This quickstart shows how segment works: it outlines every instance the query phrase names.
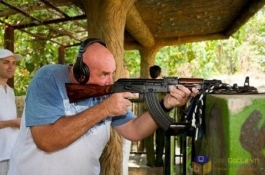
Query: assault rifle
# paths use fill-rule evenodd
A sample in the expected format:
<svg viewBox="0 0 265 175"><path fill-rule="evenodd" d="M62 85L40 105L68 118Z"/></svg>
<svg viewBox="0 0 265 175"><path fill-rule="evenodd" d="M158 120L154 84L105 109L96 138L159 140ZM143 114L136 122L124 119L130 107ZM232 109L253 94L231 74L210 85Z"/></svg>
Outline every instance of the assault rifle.
<svg viewBox="0 0 265 175"><path fill-rule="evenodd" d="M201 78L184 78L170 77L166 77L162 79L153 79L123 78L119 79L111 85L101 86L93 84L80 84L66 83L66 88L70 103L72 103L89 98L101 96L115 93L120 92L126 92L139 93L139 96L145 100L150 113L159 126L166 130L167 130L174 120L168 116L161 106L157 98L157 93L164 93L169 92L170 86L183 85L189 89L193 89L191 88L194 87L200 90L204 89L215 84L222 84L221 80L205 80Z"/></svg>
<svg viewBox="0 0 265 175"><path fill-rule="evenodd" d="M164 93L169 92L170 86L182 85L191 90L193 86L203 93L215 93L232 94L245 92L250 93L256 93L257 89L249 85L249 77L246 78L244 86L238 86L235 84L232 86L225 84L220 80L212 79L214 80L205 80L201 78L185 78L169 77L165 77L162 79L149 79L127 78L121 78L116 81L111 85L101 86L93 84L82 84L66 83L66 88L70 103L72 103L89 98L102 96L120 92L126 92L139 93L140 98L145 100L150 113L159 126L163 128L164 130L168 130L171 124L175 122L172 118L169 117L160 104L157 98L157 93Z"/></svg>

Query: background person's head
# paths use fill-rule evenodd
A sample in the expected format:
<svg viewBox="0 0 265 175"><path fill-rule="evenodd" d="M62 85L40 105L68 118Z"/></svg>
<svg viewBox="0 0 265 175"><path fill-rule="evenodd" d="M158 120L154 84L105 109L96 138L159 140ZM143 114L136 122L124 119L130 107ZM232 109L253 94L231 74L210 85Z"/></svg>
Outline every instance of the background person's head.
<svg viewBox="0 0 265 175"><path fill-rule="evenodd" d="M149 74L152 79L162 78L161 71L161 67L157 65L154 65L150 67L149 70Z"/></svg>
<svg viewBox="0 0 265 175"><path fill-rule="evenodd" d="M7 79L12 78L15 72L16 66L16 62L22 58L21 55L12 53L12 52L6 49L0 49L0 76L1 82L2 80L7 81Z"/></svg>

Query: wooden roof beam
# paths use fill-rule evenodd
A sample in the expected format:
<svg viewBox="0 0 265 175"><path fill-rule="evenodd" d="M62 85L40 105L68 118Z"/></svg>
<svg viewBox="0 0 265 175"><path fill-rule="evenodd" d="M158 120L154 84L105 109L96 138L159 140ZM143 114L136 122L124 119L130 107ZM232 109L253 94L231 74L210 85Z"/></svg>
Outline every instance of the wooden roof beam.
<svg viewBox="0 0 265 175"><path fill-rule="evenodd" d="M228 39L229 37L221 33L216 33L212 34L205 35L189 36L183 37L169 38L165 39L157 40L157 45L164 46L172 46L179 45L187 43L200 42L209 40L213 40Z"/></svg>
<svg viewBox="0 0 265 175"><path fill-rule="evenodd" d="M34 17L22 10L18 8L13 6L10 4L6 2L2 1L1 3L12 9L17 11L21 13L25 16L26 16L32 19L33 20L34 20L33 24L40 24L40 25L44 23L40 20ZM51 26L47 25L46 25L48 28L60 34L69 36L71 38L77 40L77 38L76 38L69 32L57 30L57 29ZM16 29L19 29L19 27L17 26L12 26ZM25 25L28 27L30 27L27 24Z"/></svg>
<svg viewBox="0 0 265 175"><path fill-rule="evenodd" d="M155 43L154 37L153 36L149 29L144 22L141 17L135 6L133 6L132 9L130 9L127 15L126 21L126 25L125 27L128 32L144 47L152 47Z"/></svg>
<svg viewBox="0 0 265 175"><path fill-rule="evenodd" d="M77 25L82 27L86 29L86 26L83 25L78 22L76 21L78 20L73 20L70 16L61 10L57 7L47 0L39 0L47 6L47 7L51 8L59 13L63 16L64 16L65 21L66 20L69 20L70 22L70 20Z"/></svg>
<svg viewBox="0 0 265 175"><path fill-rule="evenodd" d="M56 11L62 15L66 18L69 19L70 17L65 13L55 6L50 2L46 0L40 0L40 1L50 8L54 9Z"/></svg>
<svg viewBox="0 0 265 175"><path fill-rule="evenodd" d="M228 39L229 37L221 33L214 33L216 34L206 35L202 35L183 37L178 37L162 39L158 39L156 40L156 44L158 47L169 46L174 46L183 44L187 43L200 42L202 41L213 40ZM138 50L143 49L143 47L139 45L140 44L133 41L132 41L130 42L125 43L125 50Z"/></svg>
<svg viewBox="0 0 265 175"><path fill-rule="evenodd" d="M43 22L38 24L36 23L29 23L27 24L13 26L17 29L20 29L29 27L33 27L43 25L53 24L56 23L70 21L75 20L79 20L86 19L86 16L84 15L80 15L78 16L72 17L68 19L68 18L55 19L44 21Z"/></svg>
<svg viewBox="0 0 265 175"><path fill-rule="evenodd" d="M230 36L239 30L239 28L245 24L249 19L263 7L265 3L265 0L256 0L252 1L248 1L251 3L246 4L242 11L241 10L240 16L236 17L234 22L233 20L232 23L234 24L230 25L231 27L224 33L228 36Z"/></svg>
<svg viewBox="0 0 265 175"><path fill-rule="evenodd" d="M35 23L41 23L42 21L30 15L26 12L16 7L15 7L8 3L4 1L1 1L2 4L10 8L11 9L12 9L22 14L27 17L31 18Z"/></svg>

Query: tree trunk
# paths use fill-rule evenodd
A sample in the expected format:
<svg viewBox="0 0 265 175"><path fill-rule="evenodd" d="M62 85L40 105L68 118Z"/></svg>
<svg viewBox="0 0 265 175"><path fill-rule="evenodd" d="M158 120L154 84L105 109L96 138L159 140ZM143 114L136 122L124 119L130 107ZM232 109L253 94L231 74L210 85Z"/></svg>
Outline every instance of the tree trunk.
<svg viewBox="0 0 265 175"><path fill-rule="evenodd" d="M151 48L147 48L139 50L139 51L141 58L141 70L140 74L141 78L149 78L149 67L155 64L155 58L158 51L161 47L155 46Z"/></svg>
<svg viewBox="0 0 265 175"><path fill-rule="evenodd" d="M124 62L123 58L124 46L124 34L126 19L127 14L130 9L136 0L117 0L113 1L109 0L82 0L86 11L88 26L88 37L96 37L101 39L106 42L108 48L113 54L116 61L116 70L115 79L125 76ZM112 129L111 133L111 137L104 150L100 159L101 165L101 175L122 175L122 159L123 155L122 150L122 139L120 135Z"/></svg>
<svg viewBox="0 0 265 175"><path fill-rule="evenodd" d="M88 33L89 37L98 37L106 42L109 49L113 54L115 58L117 68L115 78L116 79L120 78L118 77L123 77L124 73L125 73L123 68L124 66L123 54L124 50L124 33L127 13L133 5L136 0L117 0L113 1L109 0L89 0L87 1L83 0L86 9L86 13L88 21Z"/></svg>

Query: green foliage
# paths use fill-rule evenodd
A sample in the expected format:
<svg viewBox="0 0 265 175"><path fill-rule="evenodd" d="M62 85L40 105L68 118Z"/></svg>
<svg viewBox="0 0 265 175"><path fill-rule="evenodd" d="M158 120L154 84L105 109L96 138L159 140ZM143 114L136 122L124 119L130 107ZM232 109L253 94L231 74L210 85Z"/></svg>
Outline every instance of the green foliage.
<svg viewBox="0 0 265 175"><path fill-rule="evenodd" d="M49 41L43 40L38 40L33 37L28 35L25 33L16 30L15 35L15 41L14 52L21 54L24 58L17 63L17 67L14 78L14 90L16 95L25 95L28 86L33 76L38 69L44 65L51 64L56 64L58 61L58 51L59 47L58 44L53 43ZM72 63L75 59L76 55L77 47L66 48L65 59L66 64ZM2 48L3 46L3 32L0 32L0 42ZM5 26L1 25L2 29Z"/></svg>
<svg viewBox="0 0 265 175"><path fill-rule="evenodd" d="M125 51L124 53L124 57L125 67L129 70L130 74L130 77L140 77L140 56L139 51L133 51L129 50L131 51Z"/></svg>
<svg viewBox="0 0 265 175"><path fill-rule="evenodd" d="M156 55L156 62L154 62L162 67L164 76L193 77L199 77L208 78L209 76L227 74L233 74L242 71L257 70L263 72L265 72L265 18L265 7L235 33L230 39L193 43L189 43L177 46L167 46L162 48ZM15 52L19 52L24 58L19 62L15 74L15 91L16 95L25 95L27 87L36 70L47 64L56 64L58 61L58 51L59 47L57 44L44 40L39 40L23 32L17 31L15 33ZM138 51L129 50L124 52L124 61L126 66L130 73L130 77L140 77L140 55ZM73 63L76 57L78 46L74 47L66 48L65 59L66 64ZM25 29L33 31L41 30L44 35L54 37L56 34L44 27L33 28ZM66 11L69 15L75 15L80 13L80 9L76 9L69 11L67 7L62 7L62 10ZM3 47L4 24L0 23L1 30L0 35L0 45ZM13 2L22 4L26 3L35 3L35 1L30 1L18 0ZM12 18L13 22L17 22L16 18L20 18L20 16ZM43 14L34 14L37 16L48 17ZM12 19L4 19L8 21ZM70 28L72 26L64 26Z"/></svg>

